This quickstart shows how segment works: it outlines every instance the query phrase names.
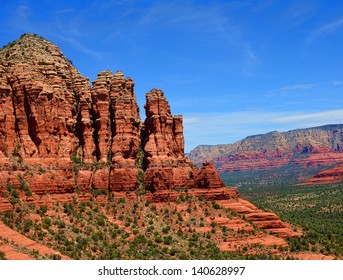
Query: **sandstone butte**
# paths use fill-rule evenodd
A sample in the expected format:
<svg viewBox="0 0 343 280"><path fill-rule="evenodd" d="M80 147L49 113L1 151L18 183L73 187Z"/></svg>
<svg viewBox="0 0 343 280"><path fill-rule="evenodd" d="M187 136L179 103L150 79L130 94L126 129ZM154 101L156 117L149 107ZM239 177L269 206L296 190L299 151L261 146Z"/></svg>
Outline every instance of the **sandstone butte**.
<svg viewBox="0 0 343 280"><path fill-rule="evenodd" d="M212 163L204 163L200 169L185 157L182 117L172 115L167 99L161 90L154 89L146 94L145 121L141 120L134 90L134 81L130 78L126 78L120 70L114 74L110 71L100 72L96 80L90 85L89 80L81 75L56 45L37 35L25 34L17 40L0 49L0 211L12 209L11 201L6 195L6 186L10 185L17 189L20 200L24 203L39 205L50 205L55 201L66 202L72 200L72 196L77 194L80 201L89 200L92 192L113 193L118 197L123 196L135 199L140 190L150 202L161 203L175 200L180 196L177 190L185 189L194 196L201 196L208 200L216 200L223 207L229 208L260 228L267 231L273 239L251 241L257 243L283 245L288 246L283 238L300 235L273 213L264 212L248 202L240 198L237 189L225 187ZM215 217L219 223L230 224L234 228L235 221L221 221L219 217ZM237 218L238 224L247 222ZM24 193L29 189L31 196Z"/></svg>

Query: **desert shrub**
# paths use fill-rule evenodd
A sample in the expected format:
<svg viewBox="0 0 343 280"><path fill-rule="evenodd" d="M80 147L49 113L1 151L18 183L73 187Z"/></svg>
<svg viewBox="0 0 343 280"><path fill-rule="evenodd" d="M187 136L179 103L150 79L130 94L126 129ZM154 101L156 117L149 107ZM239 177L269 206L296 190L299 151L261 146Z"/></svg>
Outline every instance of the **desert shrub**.
<svg viewBox="0 0 343 280"><path fill-rule="evenodd" d="M218 204L214 201L212 201L212 207L217 210L220 209L220 205Z"/></svg>
<svg viewBox="0 0 343 280"><path fill-rule="evenodd" d="M162 232L166 234L167 233L169 232L171 228L170 227L168 224L167 226L162 229Z"/></svg>
<svg viewBox="0 0 343 280"><path fill-rule="evenodd" d="M6 256L4 252L0 251L0 260L6 260Z"/></svg>
<svg viewBox="0 0 343 280"><path fill-rule="evenodd" d="M48 211L48 207L45 205L41 205L39 209L35 212L38 212L36 213L42 216L44 216L47 212Z"/></svg>
<svg viewBox="0 0 343 280"><path fill-rule="evenodd" d="M48 229L51 225L51 219L47 217L44 217L42 220L42 227L46 229Z"/></svg>
<svg viewBox="0 0 343 280"><path fill-rule="evenodd" d="M163 241L165 245L169 245L172 244L173 240L172 236L168 235L169 236L165 236L163 239Z"/></svg>

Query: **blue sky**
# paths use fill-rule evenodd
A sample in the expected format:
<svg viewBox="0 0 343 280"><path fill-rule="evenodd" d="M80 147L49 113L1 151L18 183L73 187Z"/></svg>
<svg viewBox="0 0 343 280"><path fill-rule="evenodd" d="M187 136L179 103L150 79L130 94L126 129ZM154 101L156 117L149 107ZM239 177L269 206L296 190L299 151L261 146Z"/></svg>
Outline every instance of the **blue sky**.
<svg viewBox="0 0 343 280"><path fill-rule="evenodd" d="M128 0L100 1L11 0L1 4L0 33L0 45L4 45L27 32L36 33L57 44L83 75L88 76L92 82L101 70L122 70L125 76L134 78L137 99L144 119L145 94L153 88L160 88L165 92L173 114L183 114L186 152L201 144L214 144L231 143L247 136L276 130L283 131L333 123L343 123L343 1L291 1L223 1L132 1Z"/></svg>

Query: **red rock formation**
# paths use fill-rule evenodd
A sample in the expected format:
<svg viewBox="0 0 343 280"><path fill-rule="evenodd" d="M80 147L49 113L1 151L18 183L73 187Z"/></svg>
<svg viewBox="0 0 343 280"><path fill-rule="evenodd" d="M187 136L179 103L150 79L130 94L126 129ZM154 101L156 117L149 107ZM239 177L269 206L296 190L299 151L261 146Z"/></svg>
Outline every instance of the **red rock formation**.
<svg viewBox="0 0 343 280"><path fill-rule="evenodd" d="M195 186L198 188L205 188L209 189L210 188L220 188L225 186L223 182L220 178L218 173L217 172L213 163L204 163L202 167L198 172L196 176L195 182Z"/></svg>
<svg viewBox="0 0 343 280"><path fill-rule="evenodd" d="M96 155L100 163L110 162L113 168L110 169L109 191L124 190L134 190L137 185L137 175L138 170L136 162L141 145L141 141L140 136L142 123L139 114L139 110L133 89L134 84L131 78L124 78L124 75L119 71L113 75L110 71L99 73L98 79L93 82L92 94L95 125Z"/></svg>
<svg viewBox="0 0 343 280"><path fill-rule="evenodd" d="M312 178L309 180L304 183L306 184L311 184L309 185L316 184L326 184L342 182L343 180L343 163L341 163L331 168L325 170L318 173Z"/></svg>
<svg viewBox="0 0 343 280"><path fill-rule="evenodd" d="M186 162L184 155L184 144L182 120L182 116L172 116L169 105L162 91L154 89L148 93L147 92L146 98L145 111L146 109L145 131L144 150L146 163L149 167L160 166L184 163Z"/></svg>
<svg viewBox="0 0 343 280"><path fill-rule="evenodd" d="M36 242L13 230L4 224L0 220L0 251L5 252L6 259L11 260L20 260L35 259L24 253L20 252L18 247L20 246L25 248L28 250L34 250L38 252L41 256L57 255L61 257L61 259L66 260L71 259L57 251ZM3 237L6 241L6 244L2 239ZM17 244L14 247L13 244Z"/></svg>
<svg viewBox="0 0 343 280"><path fill-rule="evenodd" d="M262 155L258 152L243 152L238 154L230 155L226 157L215 158L213 161L218 167L218 171L221 173L237 171L266 170L277 168L288 165L300 165L304 167L315 167L320 166L331 165L343 161L343 153L331 151L331 152L323 151L318 153L310 154L305 154L296 159L295 154L284 153L280 156L276 156L276 154L268 154Z"/></svg>
<svg viewBox="0 0 343 280"><path fill-rule="evenodd" d="M78 191L87 192L90 188L110 191L133 191L142 183L137 181L137 173L144 165L145 169L144 181L148 190L155 191L183 188L207 189L198 192L214 199L218 197L229 197L237 194L226 189L215 170L214 166L208 164L199 170L192 165L184 156L184 145L182 117L171 114L169 105L161 90L153 90L147 94L146 115L143 144L144 155L141 146L142 124L133 88L134 84L131 78L127 78L119 71L113 75L111 71L101 72L91 88L87 79L83 78L70 62L54 44L36 35L28 34L1 50L0 89L1 114L0 119L1 167L5 172L0 179L3 186L8 183L18 188L20 183L16 178L29 168L31 172L23 177L34 194L69 194ZM7 177L6 172L18 168L17 173ZM209 191L213 188L223 188L214 192Z"/></svg>
<svg viewBox="0 0 343 280"><path fill-rule="evenodd" d="M47 193L54 194L72 193L76 190L101 189L109 191L133 191L143 182L137 179L138 170L144 169L144 183L151 192L186 188L212 199L236 196L238 192L225 188L212 164L205 164L200 170L184 157L184 143L182 117L172 115L167 100L161 90L153 90L147 94L146 111L146 119L143 129L133 88L134 84L131 78L127 78L119 71L113 75L111 71L101 72L91 87L87 79L82 77L71 63L54 44L36 35L27 34L0 51L1 62L0 66L0 100L1 104L0 121L0 160L1 168L5 173L0 178L1 183L5 185L8 179L6 172L17 168L21 172L29 169L31 174L25 178L30 186L31 191L37 194ZM19 186L18 181L10 179L12 185ZM48 186L43 185L48 182Z"/></svg>
<svg viewBox="0 0 343 280"><path fill-rule="evenodd" d="M200 170L184 157L184 144L182 120L182 116L173 116L168 103L162 91L154 89L147 94L145 107L146 111L146 115L143 146L145 155L144 164L146 168L144 176L144 182L148 190L154 193L154 201L159 199L163 200L176 198L172 195L168 195L164 190L169 190L185 188L191 189L195 188L192 194L212 199L229 198L238 194L224 187L224 183L220 178L213 164L206 163ZM221 190L213 191L211 190L219 188ZM207 189L208 191L200 190Z"/></svg>
<svg viewBox="0 0 343 280"><path fill-rule="evenodd" d="M182 121L182 116L173 117L171 113L169 105L162 91L155 89L147 93L145 106L146 114L146 119L144 125L144 130L143 134L145 137L143 141L145 174L144 175L144 182L148 189L153 192L166 189L190 187L194 185L194 181L192 168L187 162L184 156L184 143Z"/></svg>
<svg viewBox="0 0 343 280"><path fill-rule="evenodd" d="M15 115L14 115L11 95L11 89L9 85L2 79L0 79L0 160L6 160L6 156L12 153L11 152L15 150L15 142L16 138L15 131ZM0 75L2 78L5 74L5 69L1 64L0 69Z"/></svg>
<svg viewBox="0 0 343 280"><path fill-rule="evenodd" d="M15 42L0 50L0 211L12 209L20 202L38 205L50 205L53 201L70 202L77 193L78 201L85 201L99 191L115 192L116 197L136 198L135 189L146 187L146 198L153 202L176 201L180 195L180 191L209 200L220 200L221 204L243 215L259 227L283 236L292 236L286 229L286 225L279 220L275 214L263 212L247 202L240 200L237 189L225 187L212 163L206 163L199 169L184 156L184 142L182 116L172 116L168 103L162 91L155 89L146 94L146 119L143 127L133 89L134 84L131 78L127 78L119 71L113 75L111 71L101 72L91 88L88 80L79 73L54 44L36 35L27 34ZM264 155L252 154L253 159L263 159Z"/></svg>
<svg viewBox="0 0 343 280"><path fill-rule="evenodd" d="M271 212L264 212L249 202L240 198L235 199L218 201L216 202L223 207L228 208L232 210L237 213L244 215L245 219L248 221L250 221L259 228L283 238L288 237L296 237L301 235L301 233L293 231L290 225L281 221L277 215Z"/></svg>
<svg viewBox="0 0 343 280"><path fill-rule="evenodd" d="M92 139L92 128L89 107L91 99L88 80L82 77L54 44L34 35L29 34L24 36L10 47L1 50L1 65L4 73L0 79L1 88L0 93L2 108L0 141L6 145L1 145L3 154L9 156L15 151L28 163L33 163L40 158L40 163L55 164L57 159L70 161L71 154L76 153L84 158L85 162L92 161L92 153L94 149L94 143L88 138ZM78 150L75 148L80 145Z"/></svg>
<svg viewBox="0 0 343 280"><path fill-rule="evenodd" d="M96 156L99 163L105 163L111 160L111 155L112 149L110 146L112 139L112 133L110 127L111 123L110 118L111 118L109 109L110 107L110 97L109 93L110 87L110 81L112 77L112 71L108 71L104 72L99 72L97 79L93 81L92 96L93 104L97 104L93 106L93 117L95 130L96 144Z"/></svg>
<svg viewBox="0 0 343 280"><path fill-rule="evenodd" d="M317 166L321 165L323 166L336 164L343 161L343 153L329 152L319 152L321 153L311 154L306 158L302 158L294 159L291 164L295 164L305 166Z"/></svg>
<svg viewBox="0 0 343 280"><path fill-rule="evenodd" d="M96 120L99 124L97 129L99 150L99 157L100 161L105 162L110 158L114 164L134 166L135 162L141 143L140 138L141 122L139 114L139 109L137 104L135 95L133 90L134 84L131 78L124 78L124 75L119 71L113 75L109 71L99 74L98 79L93 82L92 96L93 98Z"/></svg>
<svg viewBox="0 0 343 280"><path fill-rule="evenodd" d="M168 103L162 91L155 89L146 94L146 118L143 129L133 88L134 84L131 78L127 78L119 71L113 75L111 71L101 72L91 88L87 79L83 78L55 45L38 36L29 34L24 36L8 48L1 50L1 77L0 81L1 111L0 119L1 165L4 172L0 173L0 181L3 186L8 184L18 189L24 180L34 195L66 195L78 192L86 193L91 189L99 189L122 192L135 190L142 182L137 180L137 173L143 166L145 187L152 192L151 200L177 200L175 192L180 189L188 189L191 194L209 199L226 199L239 196L237 190L225 187L213 164L207 163L198 170L184 155L184 144L182 116L173 116ZM18 171L9 176L6 172L11 171L13 164L17 165ZM26 199L30 202L35 197ZM31 172L24 172L29 168Z"/></svg>

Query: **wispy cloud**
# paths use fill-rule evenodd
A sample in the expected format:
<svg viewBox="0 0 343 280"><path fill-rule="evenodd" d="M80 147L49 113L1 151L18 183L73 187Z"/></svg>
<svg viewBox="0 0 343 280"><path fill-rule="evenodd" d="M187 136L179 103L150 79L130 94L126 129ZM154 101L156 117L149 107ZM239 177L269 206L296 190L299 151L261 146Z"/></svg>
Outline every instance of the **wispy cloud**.
<svg viewBox="0 0 343 280"><path fill-rule="evenodd" d="M330 81L331 85L335 86L339 86L343 85L343 81L339 80L332 80Z"/></svg>
<svg viewBox="0 0 343 280"><path fill-rule="evenodd" d="M273 96L286 95L290 92L295 91L299 91L312 89L318 86L318 83L298 83L296 84L283 86L279 88L270 90L266 95L267 96L271 97Z"/></svg>
<svg viewBox="0 0 343 280"><path fill-rule="evenodd" d="M324 124L333 123L341 123L343 119L343 109L341 110L330 110L311 113L298 113L290 115L274 118L270 121L277 123L300 123L304 125L314 125L320 122L321 123L326 123Z"/></svg>
<svg viewBox="0 0 343 280"><path fill-rule="evenodd" d="M299 90L309 89L313 88L317 86L317 84L311 83L309 84L296 84L288 86L281 87L279 90L282 91L290 91L297 90L301 89Z"/></svg>
<svg viewBox="0 0 343 280"><path fill-rule="evenodd" d="M54 13L59 14L67 14L75 11L75 9L73 8L68 8L64 9L58 10Z"/></svg>
<svg viewBox="0 0 343 280"><path fill-rule="evenodd" d="M294 3L290 4L289 11L290 15L292 16L292 20L302 21L307 20L313 16L317 13L319 6L317 5L319 4L314 1L310 2L306 1L295 1Z"/></svg>
<svg viewBox="0 0 343 280"><path fill-rule="evenodd" d="M244 60L242 69L242 73L246 76L250 76L254 74L254 70L256 65L260 63L261 61L260 59L252 49L247 43L243 43L243 48Z"/></svg>
<svg viewBox="0 0 343 280"><path fill-rule="evenodd" d="M191 84L196 83L200 81L200 78L198 77L185 77L174 75L162 75L161 78L162 82L167 84L170 85L178 85Z"/></svg>
<svg viewBox="0 0 343 280"><path fill-rule="evenodd" d="M85 45L78 41L74 38L62 36L56 36L58 37L80 51L92 56L98 59L101 59L103 55L103 52L98 52L91 49L85 46Z"/></svg>
<svg viewBox="0 0 343 280"><path fill-rule="evenodd" d="M250 10L253 12L259 12L263 11L268 8L274 4L276 3L272 0L267 0L262 2L257 2L255 6L254 5L252 9Z"/></svg>
<svg viewBox="0 0 343 280"><path fill-rule="evenodd" d="M335 20L324 24L311 32L307 38L307 41L308 43L313 41L319 37L326 34L331 33L332 33L343 27L343 17L340 18Z"/></svg>
<svg viewBox="0 0 343 280"><path fill-rule="evenodd" d="M32 14L32 10L30 6L29 5L25 5L21 4L23 5L19 5L15 8L13 16L12 16L10 21L8 27L24 31L25 32L32 32L32 29L33 31L35 26L34 26L30 20L30 15Z"/></svg>
<svg viewBox="0 0 343 280"><path fill-rule="evenodd" d="M16 9L16 16L17 16L21 19L27 19L28 15L29 15L31 10L29 6L25 5L19 5Z"/></svg>
<svg viewBox="0 0 343 280"><path fill-rule="evenodd" d="M234 29L227 16L223 12L225 8L225 4L219 5L202 5L195 2L183 2L181 6L180 3L170 1L158 1L146 9L144 9L139 18L135 27L145 27L153 25L157 28L169 26L178 27L183 29L183 31L192 32L194 31L199 32L208 32L220 34L225 33L230 29L232 31Z"/></svg>
<svg viewBox="0 0 343 280"><path fill-rule="evenodd" d="M121 27L116 29L109 35L106 40L111 41L115 38L123 37L127 38L127 34L131 34L131 38L144 38L146 41L153 33L161 30L178 32L176 36L184 36L185 43L193 41L186 38L195 38L202 44L210 45L212 42L216 42L227 49L229 55L236 53L236 58L240 56L241 60L240 67L243 74L251 75L256 67L261 61L257 52L249 41L245 37L239 25L230 16L230 9L234 9L234 6L240 6L242 1L234 1L229 4L208 3L206 5L191 1L186 1L181 4L171 1L157 1L150 6L142 9L127 18L123 17L116 21L116 26ZM139 44L142 49L142 44Z"/></svg>
<svg viewBox="0 0 343 280"><path fill-rule="evenodd" d="M9 25L12 28L24 32L33 32L49 38L57 38L65 42L75 49L98 59L102 58L103 53L92 50L81 43L81 38L86 33L83 27L84 22L84 18L79 19L76 17L72 17L72 19L60 19L64 14L68 14L74 12L75 8L69 8L57 10L52 10L50 9L46 12L50 14L49 20L50 20L48 25L44 18L36 17L34 6L26 5L18 5L15 10L15 13L12 20Z"/></svg>

